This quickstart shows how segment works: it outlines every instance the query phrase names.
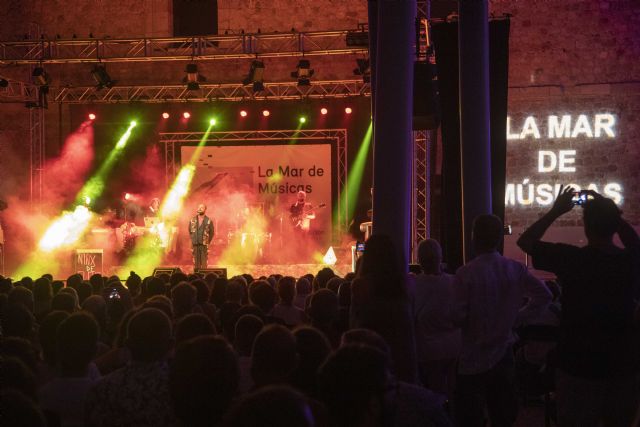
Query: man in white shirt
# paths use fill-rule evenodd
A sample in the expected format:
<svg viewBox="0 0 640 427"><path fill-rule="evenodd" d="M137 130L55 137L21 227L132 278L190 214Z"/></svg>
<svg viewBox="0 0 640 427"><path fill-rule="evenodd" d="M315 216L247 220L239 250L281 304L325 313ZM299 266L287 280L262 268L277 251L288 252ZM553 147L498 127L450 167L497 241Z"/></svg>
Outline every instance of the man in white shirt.
<svg viewBox="0 0 640 427"><path fill-rule="evenodd" d="M513 330L520 323L536 317L545 309L551 300L551 294L542 282L531 275L526 266L502 256L496 251L503 237L503 226L501 220L493 215L479 215L473 223L473 242L477 256L457 271L455 278L455 296L454 317L462 332L462 347L459 361L455 403L457 421L463 426L484 426L484 407L485 402L492 426L512 426L517 415L517 402L513 385L514 367L512 345L515 340Z"/></svg>
<svg viewBox="0 0 640 427"><path fill-rule="evenodd" d="M424 272L415 278L415 288L413 302L413 309L415 321L415 334L420 376L424 385L431 390L451 398L456 374L456 363L460 352L461 340L459 326L453 324L452 313L452 308L454 300L454 276L442 271L442 250L437 240L429 239L420 242L418 246L418 260Z"/></svg>

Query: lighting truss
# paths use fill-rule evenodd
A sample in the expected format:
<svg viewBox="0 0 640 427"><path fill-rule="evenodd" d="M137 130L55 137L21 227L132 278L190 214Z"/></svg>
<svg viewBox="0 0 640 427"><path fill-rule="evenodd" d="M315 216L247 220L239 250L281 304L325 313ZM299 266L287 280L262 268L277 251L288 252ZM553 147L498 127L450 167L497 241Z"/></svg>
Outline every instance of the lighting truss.
<svg viewBox="0 0 640 427"><path fill-rule="evenodd" d="M38 91L36 85L10 79L5 79L8 84L6 87L0 87L0 103L37 103L38 99Z"/></svg>
<svg viewBox="0 0 640 427"><path fill-rule="evenodd" d="M231 142L252 144L257 142L280 141L290 141L294 138L300 141L323 141L330 140L335 150L337 161L337 216L339 233L333 237L338 241L348 229L348 198L344 197L344 206L342 206L342 193L346 192L348 171L347 160L347 129L295 129L293 130L263 130L241 131L215 131L209 132L206 142L207 145L220 144ZM167 188L175 178L178 169L176 151L182 145L196 145L201 142L206 132L179 132L175 133L159 133L160 143L164 144L165 156L165 171Z"/></svg>
<svg viewBox="0 0 640 427"><path fill-rule="evenodd" d="M432 139L431 131L420 130L413 132L414 150L413 178L412 205L412 222L413 226L412 233L412 249L417 248L419 241L427 239L430 235L429 225L430 201L430 168L429 155L430 143ZM415 250L411 252L415 255Z"/></svg>
<svg viewBox="0 0 640 427"><path fill-rule="evenodd" d="M96 103L142 102L149 103L184 102L239 101L250 99L271 100L291 100L305 98L335 98L370 95L370 85L359 79L350 80L317 81L311 86L298 86L297 82L290 82L264 83L264 91L255 94L251 86L245 86L241 83L219 84L199 84L199 90L189 90L185 85L136 86L114 86L108 89L98 90L94 87L63 87L52 89L55 102L73 104Z"/></svg>
<svg viewBox="0 0 640 427"><path fill-rule="evenodd" d="M351 47L346 44L347 30L332 31L269 33L205 36L199 37L143 38L113 39L109 38L97 39L88 39L0 41L0 63L24 64L45 63L79 63L96 61L107 62L192 60L197 59L227 59L328 55L362 54L367 52L367 47Z"/></svg>

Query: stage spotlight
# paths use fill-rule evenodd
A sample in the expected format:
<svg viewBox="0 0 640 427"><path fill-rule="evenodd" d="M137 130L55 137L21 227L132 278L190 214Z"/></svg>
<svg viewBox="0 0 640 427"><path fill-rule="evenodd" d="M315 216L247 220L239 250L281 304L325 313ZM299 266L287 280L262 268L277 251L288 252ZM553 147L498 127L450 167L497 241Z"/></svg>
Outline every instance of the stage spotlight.
<svg viewBox="0 0 640 427"><path fill-rule="evenodd" d="M247 111L243 110L240 111L240 116L243 117L247 117L248 114Z"/></svg>
<svg viewBox="0 0 640 427"><path fill-rule="evenodd" d="M252 61L248 75L242 81L243 85L248 85L253 84L253 93L264 91L263 77L265 68L263 62L258 60Z"/></svg>
<svg viewBox="0 0 640 427"><path fill-rule="evenodd" d="M164 119L168 119L170 116L170 114L166 112L163 112L162 114L162 118Z"/></svg>
<svg viewBox="0 0 640 427"><path fill-rule="evenodd" d="M123 197L125 201L129 201L133 199L133 195L129 193L124 193Z"/></svg>
<svg viewBox="0 0 640 427"><path fill-rule="evenodd" d="M305 59L300 59L295 71L291 72L291 77L296 78L298 86L311 86L310 77L314 75L314 70L310 68L310 61Z"/></svg>
<svg viewBox="0 0 640 427"><path fill-rule="evenodd" d="M133 128L137 126L137 122L136 120L132 120L130 123L130 127Z"/></svg>
<svg viewBox="0 0 640 427"><path fill-rule="evenodd" d="M216 124L216 120L215 118L211 118L209 121L209 123L211 126L215 126Z"/></svg>
<svg viewBox="0 0 640 427"><path fill-rule="evenodd" d="M320 111L322 115L324 115L328 114L328 112L327 108L322 107Z"/></svg>
<svg viewBox="0 0 640 427"><path fill-rule="evenodd" d="M90 113L88 116L88 119L92 121L96 119L96 115L94 113Z"/></svg>
<svg viewBox="0 0 640 427"><path fill-rule="evenodd" d="M97 84L97 88L101 89L105 87L107 88L111 88L115 85L116 81L111 78L107 72L105 65L101 64L96 64L91 72L93 77Z"/></svg>
<svg viewBox="0 0 640 427"><path fill-rule="evenodd" d="M356 59L357 64L357 68L353 70L354 75L361 75L364 83L370 83L371 77L370 61L368 59L364 59L358 58L360 59Z"/></svg>
<svg viewBox="0 0 640 427"><path fill-rule="evenodd" d="M302 124L304 124L306 121L307 120L306 117L302 116L300 117L299 118L299 122Z"/></svg>
<svg viewBox="0 0 640 427"><path fill-rule="evenodd" d="M270 111L268 110L263 110L262 113L263 116L266 117L270 116Z"/></svg>
<svg viewBox="0 0 640 427"><path fill-rule="evenodd" d="M199 90L199 82L207 81L205 80L207 79L198 72L197 64L193 63L189 63L186 67L186 75L183 79L183 83L187 83L187 90Z"/></svg>
<svg viewBox="0 0 640 427"><path fill-rule="evenodd" d="M347 114L351 114L353 110L351 109L353 108L347 107L345 109L345 113Z"/></svg>
<svg viewBox="0 0 640 427"><path fill-rule="evenodd" d="M183 112L183 114L182 115L184 119L189 119L191 116L192 115L188 112Z"/></svg>

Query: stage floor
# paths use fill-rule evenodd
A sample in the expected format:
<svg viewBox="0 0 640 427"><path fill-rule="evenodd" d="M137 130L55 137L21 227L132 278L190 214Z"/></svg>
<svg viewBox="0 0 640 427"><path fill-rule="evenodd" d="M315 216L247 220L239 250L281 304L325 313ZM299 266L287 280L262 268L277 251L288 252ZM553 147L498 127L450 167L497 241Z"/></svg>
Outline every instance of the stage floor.
<svg viewBox="0 0 640 427"><path fill-rule="evenodd" d="M332 269L336 274L342 277L352 271L351 264L338 264L334 265L318 264L290 264L286 265L278 264L251 264L249 265L209 265L209 268L227 268L227 275L230 277L241 274L247 273L256 278L262 276L268 276L272 274L279 274L287 276L300 277L305 274L309 273L316 275L322 269L328 267ZM180 268L182 272L189 274L193 272L193 265L168 265L157 266L160 268ZM115 274L123 270L124 266L112 266L109 270L108 275Z"/></svg>

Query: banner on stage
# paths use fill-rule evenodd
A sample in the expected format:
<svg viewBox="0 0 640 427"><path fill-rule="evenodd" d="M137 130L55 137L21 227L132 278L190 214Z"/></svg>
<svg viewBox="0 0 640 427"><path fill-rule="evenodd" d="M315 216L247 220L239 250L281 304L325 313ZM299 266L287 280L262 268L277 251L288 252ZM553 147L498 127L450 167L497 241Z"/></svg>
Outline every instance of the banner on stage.
<svg viewBox="0 0 640 427"><path fill-rule="evenodd" d="M330 209L318 210L310 228L318 235L330 235L332 224L331 212L332 200L332 168L331 145L327 143L313 144L244 145L238 146L207 146L203 148L195 162L196 170L191 187L190 204L203 202L207 204L209 213L216 219L220 231L233 230L238 216L244 209L260 209L269 225L270 229L278 228L278 221L286 227L289 220L289 206L295 202L298 191L305 191L308 203L315 207L326 206ZM181 146L182 164L188 162L196 150L196 146Z"/></svg>

